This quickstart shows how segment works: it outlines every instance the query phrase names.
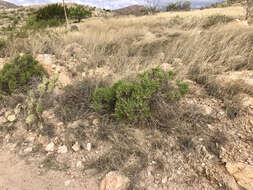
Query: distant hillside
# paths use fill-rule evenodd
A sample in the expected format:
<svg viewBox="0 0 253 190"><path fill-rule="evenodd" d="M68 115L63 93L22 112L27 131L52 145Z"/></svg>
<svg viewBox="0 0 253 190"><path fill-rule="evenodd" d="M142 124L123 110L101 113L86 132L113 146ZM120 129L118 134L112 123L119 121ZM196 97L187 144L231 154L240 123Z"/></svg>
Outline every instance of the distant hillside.
<svg viewBox="0 0 253 190"><path fill-rule="evenodd" d="M133 6L129 6L124 8L113 10L113 12L117 15L135 15L137 16L144 15L146 11L146 7L139 5L131 5Z"/></svg>
<svg viewBox="0 0 253 190"><path fill-rule="evenodd" d="M1 0L0 1L0 8L16 8L20 6L14 5L16 4L11 3Z"/></svg>

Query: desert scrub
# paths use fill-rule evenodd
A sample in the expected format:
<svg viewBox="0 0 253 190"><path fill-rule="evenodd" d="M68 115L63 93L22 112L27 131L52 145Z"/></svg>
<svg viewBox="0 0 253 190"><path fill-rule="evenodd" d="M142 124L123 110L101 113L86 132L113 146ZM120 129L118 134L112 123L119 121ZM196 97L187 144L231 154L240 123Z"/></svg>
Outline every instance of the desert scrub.
<svg viewBox="0 0 253 190"><path fill-rule="evenodd" d="M136 82L128 82L121 80L115 83L112 87L108 88L100 88L95 91L93 95L93 106L97 111L101 111L105 110L113 113L113 114L117 120L141 121L146 119L150 116L151 106L151 101L155 93L162 91L168 87L168 83L174 78L174 73L170 71L171 72L166 72L159 68L154 68L150 70L138 75ZM177 82L176 84L177 88L175 88L169 93L168 97L170 100L174 100L178 98L187 93L188 93L189 89L188 85L185 83Z"/></svg>
<svg viewBox="0 0 253 190"><path fill-rule="evenodd" d="M213 16L208 16L204 22L205 23L201 26L206 29L217 24L225 24L230 22L234 19L233 18L225 15L211 15Z"/></svg>
<svg viewBox="0 0 253 190"><path fill-rule="evenodd" d="M38 65L38 61L37 61L30 55L29 54L22 56L18 56L14 59L12 63L5 63L3 68L0 72L0 92L4 92L5 93L10 94L16 89L23 86L34 76L39 76L44 75L45 71L41 65Z"/></svg>

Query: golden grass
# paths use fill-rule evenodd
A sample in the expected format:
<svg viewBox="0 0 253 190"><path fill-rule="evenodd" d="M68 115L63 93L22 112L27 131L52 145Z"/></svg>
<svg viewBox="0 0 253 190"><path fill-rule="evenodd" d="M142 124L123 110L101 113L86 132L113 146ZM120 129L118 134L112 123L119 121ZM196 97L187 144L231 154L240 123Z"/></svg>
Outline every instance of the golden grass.
<svg viewBox="0 0 253 190"><path fill-rule="evenodd" d="M11 56L21 51L25 53L31 53L34 55L41 53L54 53L58 59L63 59L62 55L66 48L70 44L77 44L85 50L74 57L85 57L88 61L76 63L81 70L87 72L92 69L96 71L92 72L100 80L107 80L106 75L112 82L121 78L127 78L151 67L158 66L164 64L172 64L175 70L181 73L181 78L191 77L197 80L211 76L220 74L224 71L245 68L247 64L251 59L253 35L252 28L239 21L235 20L229 23L217 24L207 29L202 27L207 20L209 16L222 15L242 20L244 19L245 12L244 7L236 7L218 8L180 12L165 12L154 15L144 16L138 17L132 16L97 18L91 18L86 20L82 23L78 24L79 31L73 32L66 32L64 27L50 29L46 32L31 34L28 38L22 39L16 39L10 44L9 48ZM175 59L180 59L183 64L179 66ZM233 63L234 57L240 62ZM107 75L101 74L108 72Z"/></svg>

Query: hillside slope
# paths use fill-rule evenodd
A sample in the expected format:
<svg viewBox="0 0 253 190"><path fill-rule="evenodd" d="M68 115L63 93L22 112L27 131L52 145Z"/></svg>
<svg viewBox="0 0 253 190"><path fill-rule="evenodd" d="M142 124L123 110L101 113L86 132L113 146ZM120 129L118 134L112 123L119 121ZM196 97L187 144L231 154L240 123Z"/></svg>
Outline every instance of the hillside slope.
<svg viewBox="0 0 253 190"><path fill-rule="evenodd" d="M253 157L253 55L253 29L245 21L245 11L243 7L232 7L180 12L173 12L137 17L133 16L94 18L88 19L78 25L79 31L71 32L62 27L33 32L26 36L9 36L0 66L20 53L31 53L48 72L49 76L58 73L59 78L53 91L41 97L40 90L48 89L51 83L44 79L42 84L49 86L41 88L41 81L35 77L23 88L19 89L10 96L4 96L0 104L0 159L10 166L9 157L13 154L19 155L10 171L4 169L2 185L4 189L15 189L14 184L18 187L26 187L30 176L36 176L33 172L28 174L28 179L22 172L22 167L27 171L36 168L36 172L44 175L38 179L38 185L48 180L56 190L63 184L77 190L80 186L85 190L98 190L100 181L108 172L118 170L131 180L129 190L174 190L179 189L194 190L198 189L209 190L228 190L252 189L252 179L247 176L252 173ZM118 121L111 110L97 112L93 105L93 92L99 87L109 87L119 80L136 81L137 75L157 66L165 70L175 72L175 81L183 81L189 84L190 92L180 99L171 100L171 90L176 84L166 84L168 88L152 95L150 118L140 122ZM22 180L12 183L10 174L17 168ZM52 182L52 173L60 178ZM38 114L33 121L29 116L34 113ZM24 166L23 160L28 161L29 167ZM11 152L5 155L6 150Z"/></svg>
<svg viewBox="0 0 253 190"><path fill-rule="evenodd" d="M0 8L15 8L20 7L12 3L6 2L8 1L0 0Z"/></svg>

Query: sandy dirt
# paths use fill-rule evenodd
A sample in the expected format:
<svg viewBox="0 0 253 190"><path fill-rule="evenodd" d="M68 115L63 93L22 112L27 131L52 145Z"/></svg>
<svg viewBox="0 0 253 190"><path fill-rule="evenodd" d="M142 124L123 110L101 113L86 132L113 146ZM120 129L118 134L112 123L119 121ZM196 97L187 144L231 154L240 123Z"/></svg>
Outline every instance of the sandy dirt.
<svg viewBox="0 0 253 190"><path fill-rule="evenodd" d="M85 184L85 179L82 184L81 179L73 179L69 176L63 172L49 171L45 173L41 174L39 168L32 164L28 164L23 160L13 153L6 151L0 150L0 189L3 190L89 190L96 190L98 186L90 181L89 185Z"/></svg>

